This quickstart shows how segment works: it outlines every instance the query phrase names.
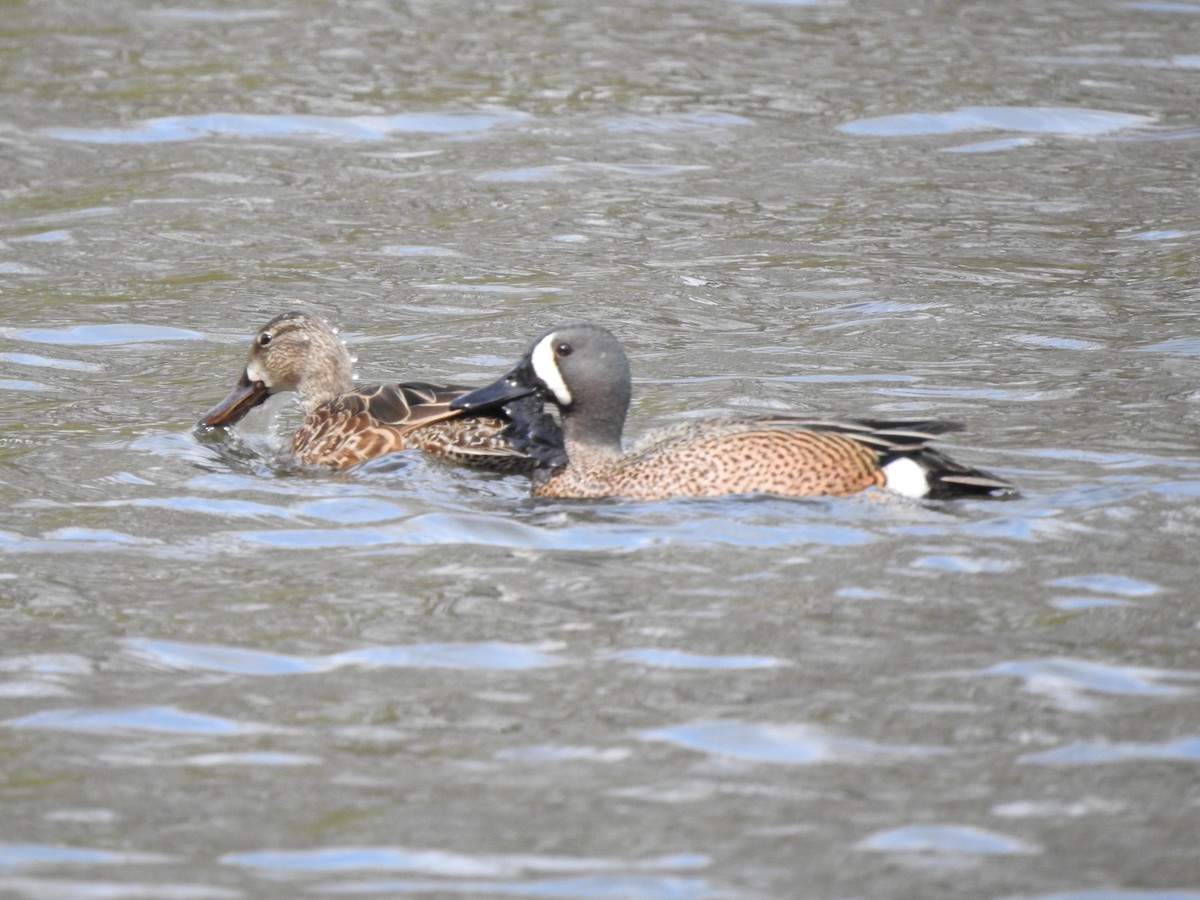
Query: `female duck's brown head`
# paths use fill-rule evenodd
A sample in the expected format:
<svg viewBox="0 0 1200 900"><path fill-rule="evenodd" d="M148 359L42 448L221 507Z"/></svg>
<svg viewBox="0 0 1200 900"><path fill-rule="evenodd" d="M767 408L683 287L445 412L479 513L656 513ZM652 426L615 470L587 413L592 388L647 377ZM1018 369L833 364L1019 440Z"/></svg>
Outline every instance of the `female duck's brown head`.
<svg viewBox="0 0 1200 900"><path fill-rule="evenodd" d="M210 427L233 425L274 393L297 391L307 412L352 389L352 361L346 348L331 327L316 315L303 310L294 310L277 316L265 325L254 338L243 373L229 395L205 414L200 424Z"/></svg>

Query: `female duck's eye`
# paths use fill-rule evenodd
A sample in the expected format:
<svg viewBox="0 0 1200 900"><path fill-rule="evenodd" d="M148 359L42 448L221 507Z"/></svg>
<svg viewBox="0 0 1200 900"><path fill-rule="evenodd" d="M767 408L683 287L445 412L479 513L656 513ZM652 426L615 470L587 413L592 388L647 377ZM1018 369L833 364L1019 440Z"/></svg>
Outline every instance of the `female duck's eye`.
<svg viewBox="0 0 1200 900"><path fill-rule="evenodd" d="M557 356L564 357L569 356L573 351L573 347L569 343L561 342L555 346L555 352Z"/></svg>
<svg viewBox="0 0 1200 900"><path fill-rule="evenodd" d="M268 345L271 341L272 337L269 333L264 333L259 336L258 341L259 346L264 347Z"/></svg>

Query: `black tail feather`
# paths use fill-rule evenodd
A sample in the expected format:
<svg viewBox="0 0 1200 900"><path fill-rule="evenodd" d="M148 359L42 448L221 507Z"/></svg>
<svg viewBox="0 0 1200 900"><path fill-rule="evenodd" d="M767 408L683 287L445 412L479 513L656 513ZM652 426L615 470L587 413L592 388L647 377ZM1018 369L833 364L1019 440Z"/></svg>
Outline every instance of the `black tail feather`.
<svg viewBox="0 0 1200 900"><path fill-rule="evenodd" d="M984 496L996 498L1010 498L1016 496L1017 491L1011 483L991 473L961 464L934 450L926 449L911 457L926 468L929 481L928 498L937 500L968 496Z"/></svg>

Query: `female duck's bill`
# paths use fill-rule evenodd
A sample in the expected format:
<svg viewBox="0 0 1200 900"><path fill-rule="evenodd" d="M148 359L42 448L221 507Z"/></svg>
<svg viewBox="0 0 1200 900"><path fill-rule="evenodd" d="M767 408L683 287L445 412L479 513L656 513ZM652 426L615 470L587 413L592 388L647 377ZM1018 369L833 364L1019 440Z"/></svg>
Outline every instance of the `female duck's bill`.
<svg viewBox="0 0 1200 900"><path fill-rule="evenodd" d="M535 468L533 494L541 496L578 497L624 496L645 499L675 496L713 496L738 493L770 493L792 496L851 494L870 487L884 487L909 497L942 499L965 495L1008 496L1014 491L1004 479L953 461L928 445L940 435L962 428L954 423L933 421L905 422L853 419L814 419L793 415L733 416L687 422L643 436L631 453L621 451L621 435L631 396L629 362L616 338L594 323L575 323L549 329L536 337L520 361L503 378L451 401L452 408L481 412L535 393L557 405L562 417L566 465L551 470L545 464Z"/></svg>
<svg viewBox="0 0 1200 900"><path fill-rule="evenodd" d="M251 409L264 403L271 393L263 382L251 380L244 370L241 377L227 396L206 412L200 421L201 425L207 427L223 427L235 424L243 418Z"/></svg>

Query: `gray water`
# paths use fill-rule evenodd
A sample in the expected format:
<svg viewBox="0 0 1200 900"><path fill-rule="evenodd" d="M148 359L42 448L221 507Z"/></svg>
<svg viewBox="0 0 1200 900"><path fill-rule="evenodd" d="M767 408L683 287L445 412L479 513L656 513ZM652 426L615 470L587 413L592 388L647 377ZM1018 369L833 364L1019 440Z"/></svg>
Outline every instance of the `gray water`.
<svg viewBox="0 0 1200 900"><path fill-rule="evenodd" d="M48 2L5 3L0 52L0 896L23 898L224 898L326 896L645 898L1200 898L1200 655L1199 651L1200 345L1200 5L1184 2L749 3L311 2L176 5ZM627 345L636 375L629 434L686 417L740 409L964 421L949 452L1015 481L1019 499L923 505L878 495L802 501L760 497L658 503L531 501L525 483L399 454L339 475L297 468L279 453L297 410L277 401L228 436L196 434L193 423L236 379L252 332L298 300L341 326L364 380L491 380L540 328L577 317L604 321Z"/></svg>

